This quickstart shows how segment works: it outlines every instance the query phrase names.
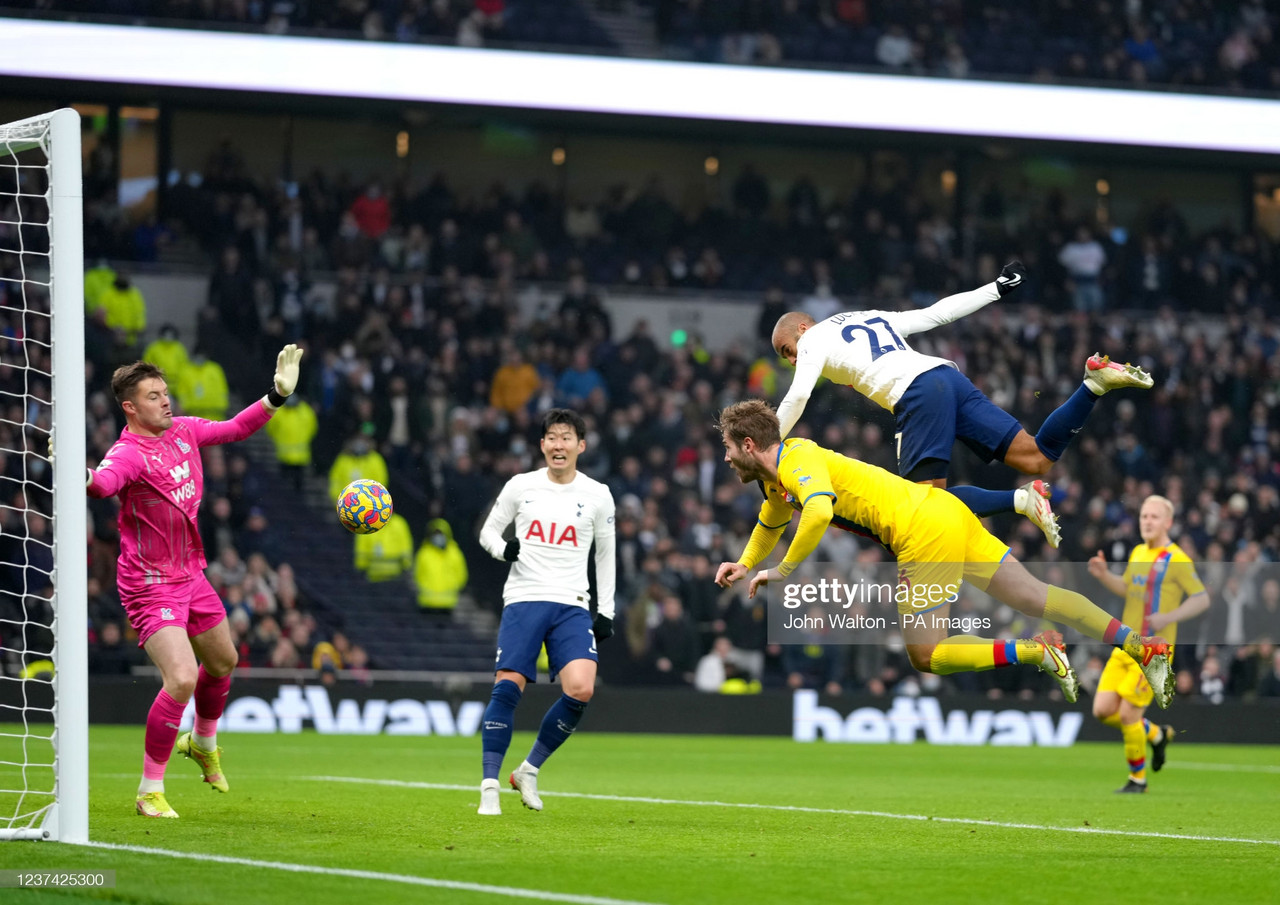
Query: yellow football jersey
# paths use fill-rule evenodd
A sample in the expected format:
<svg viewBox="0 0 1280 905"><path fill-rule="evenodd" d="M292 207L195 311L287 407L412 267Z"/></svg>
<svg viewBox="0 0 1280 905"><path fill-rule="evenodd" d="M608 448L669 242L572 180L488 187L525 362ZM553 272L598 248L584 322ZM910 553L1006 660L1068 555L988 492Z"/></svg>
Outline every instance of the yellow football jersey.
<svg viewBox="0 0 1280 905"><path fill-rule="evenodd" d="M1122 620L1125 624L1135 627L1141 626L1140 633L1146 635L1153 634L1148 622L1150 614L1175 610L1187 597L1206 591L1191 560L1174 542L1164 547L1151 547L1140 543L1132 552L1122 578L1127 586ZM1158 633L1172 644L1176 639L1177 624L1173 622Z"/></svg>
<svg viewBox="0 0 1280 905"><path fill-rule="evenodd" d="M807 439L791 438L780 444L777 468L780 483L764 482L765 500L760 513L760 523L769 529L785 526L806 501L821 493L833 498L833 525L873 538L891 550L900 551L913 517L929 494L930 487L907 481L879 467L850 458L822 447Z"/></svg>

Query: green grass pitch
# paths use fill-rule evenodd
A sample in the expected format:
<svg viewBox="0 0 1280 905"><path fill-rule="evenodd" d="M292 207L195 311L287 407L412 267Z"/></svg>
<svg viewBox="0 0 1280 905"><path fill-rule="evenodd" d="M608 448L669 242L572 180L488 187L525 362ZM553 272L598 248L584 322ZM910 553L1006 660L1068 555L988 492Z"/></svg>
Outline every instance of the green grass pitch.
<svg viewBox="0 0 1280 905"><path fill-rule="evenodd" d="M0 890L0 902L61 903L90 900L203 905L431 902L482 905L522 901L693 903L988 902L1276 902L1280 886L1280 761L1274 748L1176 743L1146 797L1114 795L1126 775L1121 744L1079 744L1071 749L799 744L786 739L578 734L541 771L544 812L527 812L514 794L503 794L501 818L476 816L480 739L228 734L221 738L231 794L219 795L200 782L196 765L175 754L166 786L180 820L145 820L132 814L143 740L141 726L92 728L90 833L94 842L127 848L89 848L32 842L0 843L0 869L115 869L117 888L92 892ZM505 767L516 765L533 740L518 734Z"/></svg>

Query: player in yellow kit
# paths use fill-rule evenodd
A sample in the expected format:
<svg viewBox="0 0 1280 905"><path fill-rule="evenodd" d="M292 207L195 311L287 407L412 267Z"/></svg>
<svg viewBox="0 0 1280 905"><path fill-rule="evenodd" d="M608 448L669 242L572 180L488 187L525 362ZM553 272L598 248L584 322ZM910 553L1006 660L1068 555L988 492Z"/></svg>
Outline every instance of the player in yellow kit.
<svg viewBox="0 0 1280 905"><path fill-rule="evenodd" d="M1125 598L1122 618L1129 623L1142 626L1142 631L1159 632L1170 644L1171 657L1178 623L1202 614L1209 606L1209 596L1190 558L1169 536L1174 514L1173 503L1163 496L1151 495L1143 502L1139 515L1139 529L1143 542L1134 548L1122 576L1110 572L1101 550L1089 560L1089 572L1112 592ZM1128 780L1118 793L1146 793L1146 744L1152 743L1151 769L1157 773L1165 763L1166 749L1175 734L1172 725L1152 725L1143 715L1153 696L1151 685L1130 659L1113 654L1102 673L1094 699L1093 713L1100 721L1121 731L1130 772Z"/></svg>
<svg viewBox="0 0 1280 905"><path fill-rule="evenodd" d="M1027 571L960 500L940 488L912 483L883 469L830 451L804 439L781 440L777 415L766 402L748 399L725 408L718 419L728 462L743 482L761 481L765 496L757 524L739 561L721 563L715 581L724 588L741 579L769 555L796 510L803 514L783 562L777 568L758 572L750 581L749 597L767 582L784 578L812 553L829 524L869 534L897 555L906 588L945 589L966 580L1020 612L1064 624L1121 649L1138 663L1152 686L1160 690L1162 708L1173 695L1173 680L1166 643L1160 638L1144 638L1077 593L1046 584ZM913 615L900 620L909 658L918 671L939 674L983 670L1020 663L1035 665L1056 678L1067 700L1075 701L1078 684L1055 631L1030 640L997 640L947 633L947 617L954 595L944 592L922 606L908 595L899 595L899 612Z"/></svg>

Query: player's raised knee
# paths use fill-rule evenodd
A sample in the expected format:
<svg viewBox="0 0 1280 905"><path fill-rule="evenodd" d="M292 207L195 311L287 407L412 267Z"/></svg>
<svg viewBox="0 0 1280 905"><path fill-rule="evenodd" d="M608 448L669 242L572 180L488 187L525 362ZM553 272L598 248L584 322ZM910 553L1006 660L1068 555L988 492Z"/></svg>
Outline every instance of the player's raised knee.
<svg viewBox="0 0 1280 905"><path fill-rule="evenodd" d="M180 703L184 703L190 699L194 693L198 675L197 669L193 665L191 669L181 668L167 672L164 677L164 688L172 698Z"/></svg>
<svg viewBox="0 0 1280 905"><path fill-rule="evenodd" d="M935 644L911 644L906 646L906 651L913 668L922 673L931 673L931 659L935 648Z"/></svg>
<svg viewBox="0 0 1280 905"><path fill-rule="evenodd" d="M562 690L564 694L574 699L585 703L591 700L594 692L594 682L578 681L562 682Z"/></svg>

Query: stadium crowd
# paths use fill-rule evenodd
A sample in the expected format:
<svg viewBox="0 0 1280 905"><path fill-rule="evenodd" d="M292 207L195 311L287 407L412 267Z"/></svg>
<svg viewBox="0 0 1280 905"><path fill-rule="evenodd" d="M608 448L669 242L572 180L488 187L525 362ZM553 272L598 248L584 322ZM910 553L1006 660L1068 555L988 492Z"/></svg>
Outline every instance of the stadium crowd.
<svg viewBox="0 0 1280 905"><path fill-rule="evenodd" d="M1014 200L988 188L971 232L977 268L964 266L954 228L905 184L864 187L826 207L803 178L781 198L749 167L734 181L730 204L681 214L657 184L619 189L597 204L567 205L542 185L516 195L497 184L482 198L468 202L439 175L419 191L314 172L293 197L249 180L233 146L217 148L198 186L182 183L167 229L196 236L216 261L191 351L223 363L231 392L252 396L240 377L263 373L280 342L299 341L309 349L302 393L318 415L312 468L324 475L338 456L370 437L387 462L393 495L408 489L426 499L430 517L446 517L470 567L470 593L485 607L499 606L502 575L477 544L478 523L505 479L538 464L538 413L556 404L584 412L591 427L580 469L608 483L617 499L620 636L601 666L605 680L719 684L726 678L877 693L945 687L1008 694L1044 692L1039 674L1010 670L941 680L916 675L892 647L768 646L761 604L713 586L715 564L738 557L760 502L727 471L712 420L720 407L749 395L780 399L788 370L769 349L768 336L779 313L800 306L819 317L848 308L918 306L992 279L1006 257L1025 261L1031 278L1018 295L952 326L920 336L916 348L953 359L990 397L1033 428L1078 385L1084 359L1095 350L1140 363L1156 377L1153 392L1104 402L1051 477L1065 534L1061 551L1048 550L1030 522L995 519L992 525L1022 559L1082 563L1099 548L1121 561L1134 541L1137 505L1152 490L1169 496L1178 508L1179 537L1212 589L1280 559L1280 329L1273 320L1280 248L1265 232L1192 231L1173 203L1156 204L1118 245L1113 232L1096 234L1060 197ZM1178 658L1184 694L1271 694L1280 665L1269 642L1244 644L1279 625L1280 582L1210 612L1202 630L1186 629ZM763 300L754 346L709 351L695 335L678 346L641 325L617 336L600 285L695 293L738 288ZM824 386L810 403L797 431L838 450L893 469L892 424L885 413L845 388ZM215 537L210 546L249 619L248 656L274 656L287 642L257 642L258 595L266 587L288 612L287 566ZM101 308L90 320L94 348L125 358L138 350L127 330ZM952 481L1011 487L1012 474L964 456L953 464ZM824 560L875 560L879 553L849 535L824 540ZM91 234L97 251L127 256L129 233L108 228ZM208 517L237 504L227 489L208 491ZM306 617L274 618L280 638L290 639ZM251 505L241 501L238 517L252 523Z"/></svg>
<svg viewBox="0 0 1280 905"><path fill-rule="evenodd" d="M607 11L652 27L656 40L647 50L655 56L711 62L851 68L954 78L976 76L1047 82L1094 83L1140 87L1167 85L1181 91L1263 92L1280 90L1280 43L1276 42L1277 13L1262 0L1153 0L1119 3L1064 0L1035 4L1004 0L886 3L855 0L644 0L601 4ZM5 0L0 11L57 18L108 19L155 24L403 42L446 42L466 46L543 46L615 54L622 48L580 4L566 0L259 0L40 0L33 4Z"/></svg>

